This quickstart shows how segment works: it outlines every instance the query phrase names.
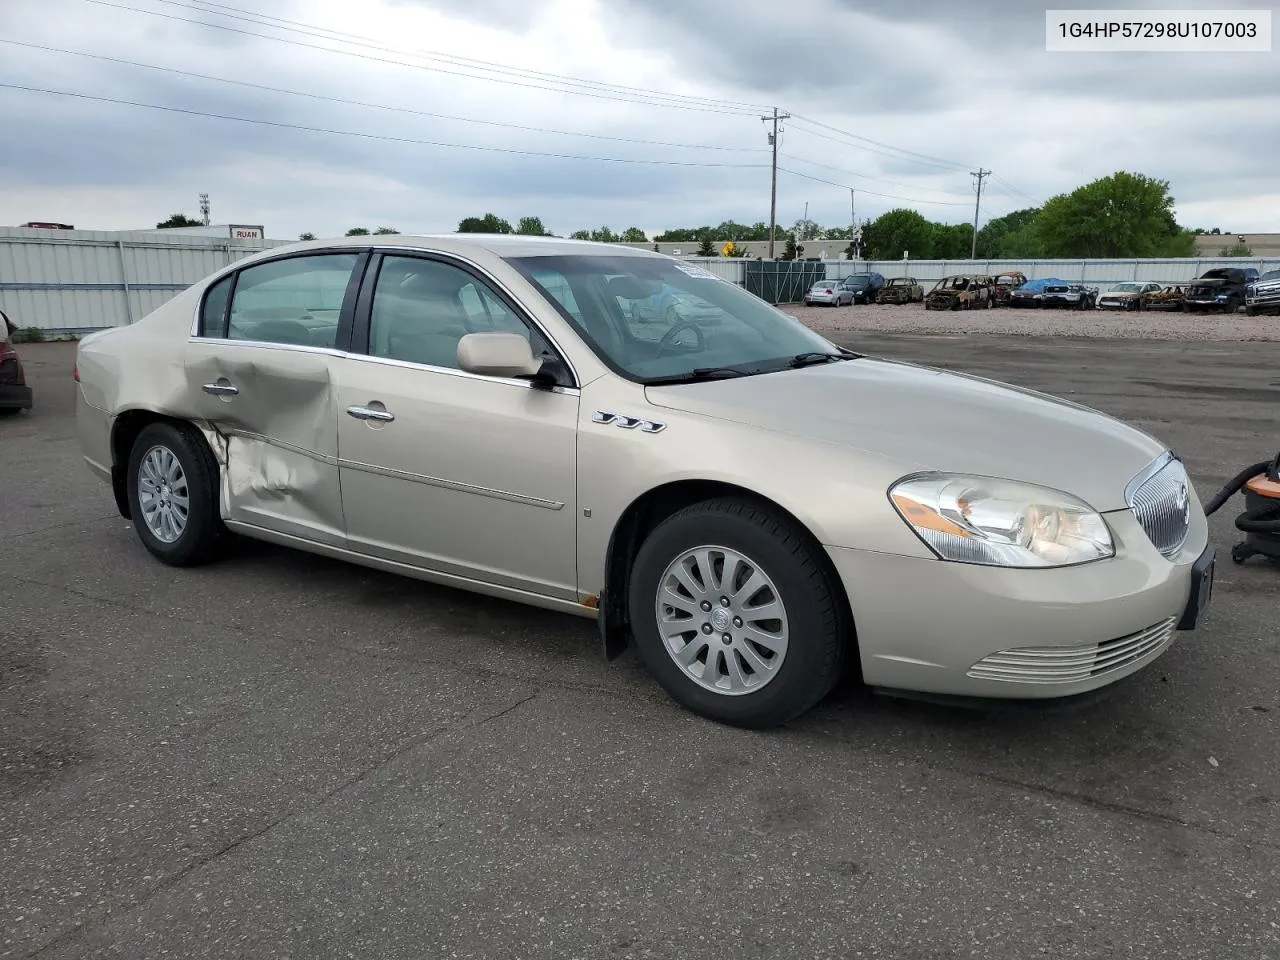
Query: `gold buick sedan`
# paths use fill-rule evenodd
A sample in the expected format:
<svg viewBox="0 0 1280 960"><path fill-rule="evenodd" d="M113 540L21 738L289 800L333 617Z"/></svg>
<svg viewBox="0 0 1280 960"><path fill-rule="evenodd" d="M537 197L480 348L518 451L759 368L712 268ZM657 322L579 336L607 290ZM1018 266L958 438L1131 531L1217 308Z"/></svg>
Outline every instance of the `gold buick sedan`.
<svg viewBox="0 0 1280 960"><path fill-rule="evenodd" d="M172 566L210 562L233 535L265 540L429 581L598 619L603 654L611 660L630 645L673 699L707 718L752 728L782 725L822 700L847 668L875 690L945 698L1077 698L1144 668L1198 622L1210 598L1214 558L1203 511L1180 460L1162 442L1099 412L1021 388L846 351L736 285L677 259L613 245L517 236L361 237L286 245L234 263L187 290L135 324L86 336L77 351L77 430L88 466L110 484L119 510L154 557ZM675 306L662 312L640 308L659 296Z"/></svg>

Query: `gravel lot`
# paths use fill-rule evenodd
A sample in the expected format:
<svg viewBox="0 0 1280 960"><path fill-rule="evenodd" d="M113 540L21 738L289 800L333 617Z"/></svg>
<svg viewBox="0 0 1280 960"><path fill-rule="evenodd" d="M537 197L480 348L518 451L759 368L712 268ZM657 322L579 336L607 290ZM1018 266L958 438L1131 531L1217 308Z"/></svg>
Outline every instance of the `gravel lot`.
<svg viewBox="0 0 1280 960"><path fill-rule="evenodd" d="M1222 315L1151 311L1125 313L1116 311L1053 309L1043 310L996 308L984 310L946 312L925 310L922 304L898 305L876 304L838 307L784 305L782 309L826 336L869 331L889 333L951 334L984 334L1038 336L1073 336L1172 341L1280 341L1280 316Z"/></svg>
<svg viewBox="0 0 1280 960"><path fill-rule="evenodd" d="M705 723L671 704L630 654L604 665L592 623L250 543L234 558L199 571L157 565L80 460L72 413L72 343L23 346L37 408L0 427L0 958L127 960L278 957L761 960L1119 958L1130 960L1272 960L1280 956L1280 631L1280 568L1222 564L1208 621L1104 702L1068 714L973 713L871 697L848 686L786 730L755 734ZM1202 498L1238 468L1276 450L1280 344L880 334L841 336L860 351L1001 378L1090 404L1156 433L1183 453ZM1228 509L1210 518L1212 539L1223 551L1237 538ZM843 312L859 324L878 312L862 307Z"/></svg>

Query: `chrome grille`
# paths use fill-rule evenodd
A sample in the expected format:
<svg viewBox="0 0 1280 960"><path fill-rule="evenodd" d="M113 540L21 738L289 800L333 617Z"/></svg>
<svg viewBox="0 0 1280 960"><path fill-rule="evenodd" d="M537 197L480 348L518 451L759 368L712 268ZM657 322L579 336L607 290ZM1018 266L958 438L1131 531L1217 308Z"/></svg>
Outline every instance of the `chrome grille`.
<svg viewBox="0 0 1280 960"><path fill-rule="evenodd" d="M1176 616L1162 621L1134 634L1096 644L1046 648L1015 648L992 654L975 663L968 671L968 676L975 679L1042 684L1071 683L1090 679L1116 671L1156 654L1169 644L1175 632Z"/></svg>
<svg viewBox="0 0 1280 960"><path fill-rule="evenodd" d="M1191 512L1191 485L1183 463L1170 453L1156 460L1133 480L1126 491L1126 500L1140 524L1156 548L1166 557L1172 557L1182 546L1189 532Z"/></svg>

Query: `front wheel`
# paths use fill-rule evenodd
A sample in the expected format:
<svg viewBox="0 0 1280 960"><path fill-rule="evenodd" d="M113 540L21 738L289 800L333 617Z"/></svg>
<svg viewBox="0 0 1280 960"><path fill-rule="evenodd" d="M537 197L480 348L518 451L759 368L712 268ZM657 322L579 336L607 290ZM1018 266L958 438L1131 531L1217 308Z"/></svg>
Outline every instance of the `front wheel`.
<svg viewBox="0 0 1280 960"><path fill-rule="evenodd" d="M173 566L192 566L208 562L216 557L228 535L218 509L218 467L204 439L193 427L158 421L147 426L139 434L130 452L127 482L130 511L137 533L144 546L159 560Z"/></svg>
<svg viewBox="0 0 1280 960"><path fill-rule="evenodd" d="M783 725L818 703L837 683L844 664L850 634L839 589L820 552L792 522L743 498L724 498L691 505L665 520L644 541L634 563L628 600L638 655L666 692L691 711L719 722L752 729Z"/></svg>

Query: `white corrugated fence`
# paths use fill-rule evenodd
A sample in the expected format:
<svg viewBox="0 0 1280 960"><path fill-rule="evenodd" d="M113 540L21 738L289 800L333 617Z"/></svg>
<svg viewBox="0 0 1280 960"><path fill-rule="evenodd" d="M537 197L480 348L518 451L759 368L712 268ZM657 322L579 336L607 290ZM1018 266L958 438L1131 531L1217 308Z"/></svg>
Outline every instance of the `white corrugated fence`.
<svg viewBox="0 0 1280 960"><path fill-rule="evenodd" d="M236 259L291 241L243 240L149 231L123 232L68 231L0 227L0 307L18 327L38 328L50 336L73 335L134 322L182 290ZM1255 267L1261 271L1280 268L1280 260L1204 258L1175 259L971 261L964 260L824 261L828 279L874 270L889 278L911 275L927 287L948 274L1021 271L1032 279L1053 277L1100 286L1127 280L1185 283L1211 268L1224 266ZM744 283L745 259L682 257L733 283Z"/></svg>

